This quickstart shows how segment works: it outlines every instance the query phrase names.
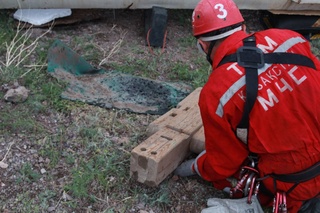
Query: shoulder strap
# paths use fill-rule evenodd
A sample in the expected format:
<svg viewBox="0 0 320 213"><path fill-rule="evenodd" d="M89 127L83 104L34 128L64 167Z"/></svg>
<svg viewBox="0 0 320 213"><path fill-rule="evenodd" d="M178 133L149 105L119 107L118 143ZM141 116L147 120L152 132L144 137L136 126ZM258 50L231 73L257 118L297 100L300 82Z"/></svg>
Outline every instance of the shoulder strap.
<svg viewBox="0 0 320 213"><path fill-rule="evenodd" d="M316 69L314 62L309 58L306 56L300 54L292 53L278 52L280 53L277 52L273 53L267 53L262 55L263 59L262 59L264 63L271 64L290 64L309 67L309 68ZM233 62L237 62L239 53L229 55L225 56L219 64L218 66L220 66L227 63ZM242 56L242 60L249 62L260 60L259 56L250 54L248 55L244 55Z"/></svg>
<svg viewBox="0 0 320 213"><path fill-rule="evenodd" d="M237 137L246 144L248 139L249 116L254 104L257 97L258 89L258 67L262 66L263 60L259 60L259 53L261 56L262 51L256 47L256 41L254 36L251 36L243 40L244 46L237 50L238 62L239 65L245 67L246 92L246 100L244 108L242 117L237 127L236 132ZM253 57L257 59L256 61L246 61L242 58L248 56L246 55L251 55L251 59Z"/></svg>

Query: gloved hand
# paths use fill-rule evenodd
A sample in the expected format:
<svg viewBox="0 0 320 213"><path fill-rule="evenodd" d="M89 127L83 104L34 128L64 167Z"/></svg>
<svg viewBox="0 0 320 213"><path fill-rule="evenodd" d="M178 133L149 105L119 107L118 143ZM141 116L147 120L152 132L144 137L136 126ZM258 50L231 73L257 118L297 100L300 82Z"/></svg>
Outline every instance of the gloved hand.
<svg viewBox="0 0 320 213"><path fill-rule="evenodd" d="M320 198L316 198L318 197L311 199L304 202L304 203L298 212L299 213L320 213Z"/></svg>
<svg viewBox="0 0 320 213"><path fill-rule="evenodd" d="M191 159L189 160L188 160L184 162L180 165L178 166L174 172L174 174L179 176L181 177L185 177L195 175L196 173L193 167L195 160L196 159Z"/></svg>
<svg viewBox="0 0 320 213"><path fill-rule="evenodd" d="M212 198L208 199L207 204L208 208L203 209L200 213L231 213L229 212L236 213L247 212L262 213L264 212L256 196L252 196L251 201L253 202L250 204L248 204L247 201L248 198L246 197L238 199L230 199Z"/></svg>

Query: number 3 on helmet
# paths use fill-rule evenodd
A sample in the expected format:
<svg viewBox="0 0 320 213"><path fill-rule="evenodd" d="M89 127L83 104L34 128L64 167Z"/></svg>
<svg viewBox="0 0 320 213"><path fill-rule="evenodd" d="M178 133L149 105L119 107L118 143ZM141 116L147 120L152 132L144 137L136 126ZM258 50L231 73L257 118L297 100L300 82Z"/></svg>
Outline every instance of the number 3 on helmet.
<svg viewBox="0 0 320 213"><path fill-rule="evenodd" d="M193 36L197 36L214 31L243 22L244 20L236 4L231 0L201 0L196 7L193 12L192 16L192 20Z"/></svg>

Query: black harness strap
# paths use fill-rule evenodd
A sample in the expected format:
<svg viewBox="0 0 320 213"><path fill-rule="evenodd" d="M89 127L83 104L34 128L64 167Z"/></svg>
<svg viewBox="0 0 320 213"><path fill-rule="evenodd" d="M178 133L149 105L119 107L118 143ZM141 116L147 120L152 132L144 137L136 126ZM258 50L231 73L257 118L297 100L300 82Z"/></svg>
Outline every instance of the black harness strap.
<svg viewBox="0 0 320 213"><path fill-rule="evenodd" d="M306 66L311 68L316 69L315 65L311 59L303 55L292 53L282 53L284 52L279 53L275 52L276 53L269 53L263 54L263 59L264 63L271 64L291 64L295 65ZM219 64L218 66L220 66L226 63L233 62L237 62L238 58L238 57L237 53L225 56ZM247 55L244 54L241 58L247 62L258 61L258 63L260 59L260 55L246 54Z"/></svg>
<svg viewBox="0 0 320 213"><path fill-rule="evenodd" d="M237 127L237 135L243 142L247 144L248 140L247 141L249 122L249 114L252 109L254 104L257 97L258 89L258 72L257 70L259 67L264 65L262 57L259 57L259 52L261 55L260 49L256 48L256 41L254 36L251 36L243 40L244 46L238 49L237 53L237 60L239 65L245 68L246 92L246 100L242 117L240 122ZM246 61L248 55L251 56L249 59L255 59L253 60Z"/></svg>
<svg viewBox="0 0 320 213"><path fill-rule="evenodd" d="M304 182L316 177L320 174L320 162L319 162L314 165L306 169L301 172L290 174L270 174L269 176L275 179L283 182L296 183Z"/></svg>
<svg viewBox="0 0 320 213"><path fill-rule="evenodd" d="M261 181L262 190L262 192L269 196L269 197L273 197L271 192L264 186L262 180L263 180L270 177L273 178L274 184L274 186L275 190L277 186L276 181L278 181L290 183L294 183L294 185L287 190L286 193L287 195L291 192L301 183L312 179L320 175L320 162L319 162L314 165L300 172L288 174L270 174L256 180Z"/></svg>

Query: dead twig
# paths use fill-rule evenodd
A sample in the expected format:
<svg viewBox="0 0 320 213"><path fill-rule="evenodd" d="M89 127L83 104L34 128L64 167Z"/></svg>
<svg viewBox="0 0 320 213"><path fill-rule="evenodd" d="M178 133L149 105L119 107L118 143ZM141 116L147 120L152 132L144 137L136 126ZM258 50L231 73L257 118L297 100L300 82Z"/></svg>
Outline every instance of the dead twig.
<svg viewBox="0 0 320 213"><path fill-rule="evenodd" d="M10 151L12 146L14 143L13 141L9 146L7 151L5 155L1 161L2 162L3 162L7 159L6 158Z"/></svg>
<svg viewBox="0 0 320 213"><path fill-rule="evenodd" d="M25 23L22 27L20 22L19 21L18 26L16 32L14 36L10 42L6 42L5 44L7 49L5 57L5 62L0 61L2 65L6 68L10 66L18 67L21 63L22 63L34 52L38 45L38 41L51 31L52 27L53 29L54 22L52 22L52 23L48 30L46 31L36 38L29 44L27 43L32 40L30 39L32 34L32 25L29 27L23 32L22 31L24 28ZM4 72L5 68L4 70L2 67L0 71Z"/></svg>
<svg viewBox="0 0 320 213"><path fill-rule="evenodd" d="M29 68L28 71L27 71L20 76L20 78L24 77L25 76L29 73L36 68L40 68L41 69L47 65L45 64L41 64L43 65L24 65L24 67Z"/></svg>
<svg viewBox="0 0 320 213"><path fill-rule="evenodd" d="M109 52L107 56L106 55L106 51L101 47L97 45L95 46L97 47L104 53L103 55L104 57L99 64L99 66L101 66L107 63L112 56L119 51L120 48L122 43L123 43L125 35L126 35L127 31L124 31L120 37L120 39L116 42L115 43L112 48Z"/></svg>

